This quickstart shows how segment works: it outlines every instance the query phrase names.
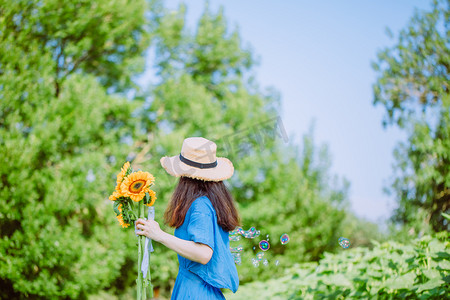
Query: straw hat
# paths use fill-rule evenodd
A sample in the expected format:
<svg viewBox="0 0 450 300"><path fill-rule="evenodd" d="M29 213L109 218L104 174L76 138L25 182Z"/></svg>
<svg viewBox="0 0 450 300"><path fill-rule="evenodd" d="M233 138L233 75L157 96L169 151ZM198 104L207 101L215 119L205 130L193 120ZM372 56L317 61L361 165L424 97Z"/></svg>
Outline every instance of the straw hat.
<svg viewBox="0 0 450 300"><path fill-rule="evenodd" d="M180 154L170 157L166 156L161 158L160 162L164 169L171 175L177 177L183 176L206 181L220 181L228 179L233 175L234 169L233 164L226 158L220 157L216 157L216 151L217 147L215 143L202 137L192 137L184 139Z"/></svg>

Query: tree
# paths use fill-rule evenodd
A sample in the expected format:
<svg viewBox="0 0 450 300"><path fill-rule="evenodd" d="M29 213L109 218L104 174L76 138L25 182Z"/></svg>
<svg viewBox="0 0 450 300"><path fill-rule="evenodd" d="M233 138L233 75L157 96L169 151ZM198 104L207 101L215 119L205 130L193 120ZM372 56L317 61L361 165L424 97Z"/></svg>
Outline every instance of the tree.
<svg viewBox="0 0 450 300"><path fill-rule="evenodd" d="M0 5L0 151L2 158L0 166L0 197L2 204L0 215L0 298L11 299L85 298L89 295L109 286L119 275L120 268L125 259L122 232L112 216L110 202L107 197L112 188L112 179L130 147L119 141L128 135L139 136L138 125L132 118L132 113L140 104L113 92L123 92L133 88L130 78L142 69L142 53L149 45L148 22L143 14L148 5L143 1L72 1L63 5L60 1L3 1Z"/></svg>
<svg viewBox="0 0 450 300"><path fill-rule="evenodd" d="M429 224L434 231L449 230L450 226L440 213L450 213L450 100L449 92L450 74L450 46L449 42L450 0L433 0L431 12L416 12L407 27L399 33L398 42L392 47L384 49L378 53L378 60L372 65L379 75L374 86L374 105L383 105L387 113L383 124L397 125L408 133L408 140L398 145L394 154L396 158L395 177L389 190L397 198L398 206L392 218L396 222L409 225L418 230Z"/></svg>

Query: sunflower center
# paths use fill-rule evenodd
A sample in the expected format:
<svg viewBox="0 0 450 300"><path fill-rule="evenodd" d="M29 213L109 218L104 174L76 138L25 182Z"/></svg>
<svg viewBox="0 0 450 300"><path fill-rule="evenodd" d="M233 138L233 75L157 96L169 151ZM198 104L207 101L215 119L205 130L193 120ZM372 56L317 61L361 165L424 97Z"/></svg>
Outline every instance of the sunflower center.
<svg viewBox="0 0 450 300"><path fill-rule="evenodd" d="M144 187L146 181L142 180L138 180L134 182L130 185L129 191L133 193L139 193Z"/></svg>

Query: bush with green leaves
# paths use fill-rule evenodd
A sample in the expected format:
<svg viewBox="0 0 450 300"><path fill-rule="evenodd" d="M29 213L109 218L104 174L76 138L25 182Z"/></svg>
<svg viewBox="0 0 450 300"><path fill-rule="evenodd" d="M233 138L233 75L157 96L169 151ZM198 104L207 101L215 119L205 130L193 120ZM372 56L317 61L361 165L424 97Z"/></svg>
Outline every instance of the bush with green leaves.
<svg viewBox="0 0 450 300"><path fill-rule="evenodd" d="M59 1L0 1L0 199L2 206L0 213L0 299L81 299L103 288L111 287L116 279L122 277L121 266L134 271L135 265L126 260L127 249L123 232L115 219L107 196L113 189L114 175L131 148L121 140L124 136L137 134L137 126L132 113L140 103L130 101L122 94L112 92L123 92L132 88L131 77L142 70L143 52L149 45L149 35L144 11L148 8L146 1L71 1L63 4Z"/></svg>
<svg viewBox="0 0 450 300"><path fill-rule="evenodd" d="M317 263L305 263L287 270L285 276L264 282L258 281L240 287L236 294L226 293L226 299L350 299L442 299L447 296L450 289L450 244L448 232L441 232L434 237L428 236L415 240L413 244L401 244L392 241L381 243L375 242L372 250L363 247L344 249L335 254L325 253L324 257ZM265 272L270 273L272 268L267 268Z"/></svg>

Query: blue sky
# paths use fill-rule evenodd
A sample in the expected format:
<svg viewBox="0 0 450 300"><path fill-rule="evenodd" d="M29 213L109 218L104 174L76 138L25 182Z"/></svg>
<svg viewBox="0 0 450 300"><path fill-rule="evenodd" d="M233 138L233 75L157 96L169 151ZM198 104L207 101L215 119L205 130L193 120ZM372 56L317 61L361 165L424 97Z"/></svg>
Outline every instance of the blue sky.
<svg viewBox="0 0 450 300"><path fill-rule="evenodd" d="M209 6L214 12L222 5L230 28L238 28L245 46L250 47L259 60L259 64L254 71L261 87L275 87L281 94L282 107L280 114L285 128L296 144L300 144L301 138L315 122L315 142L328 144L332 157L332 173L345 177L351 182L350 195L351 209L359 216L369 220L381 222L387 218L395 206L394 197L385 195L382 190L392 175L393 150L397 142L405 138L404 134L394 127L383 129L381 123L384 112L382 107L373 107L372 85L375 81L376 75L369 65L375 60L377 51L394 43L384 32L389 27L395 35L407 24L415 9L429 9L429 1L419 0L338 1L254 0L209 0ZM198 0L187 1L187 21L192 31L203 10L205 2ZM183 1L177 0L165 0L166 7L173 10Z"/></svg>

